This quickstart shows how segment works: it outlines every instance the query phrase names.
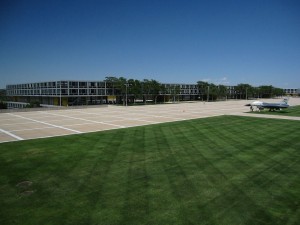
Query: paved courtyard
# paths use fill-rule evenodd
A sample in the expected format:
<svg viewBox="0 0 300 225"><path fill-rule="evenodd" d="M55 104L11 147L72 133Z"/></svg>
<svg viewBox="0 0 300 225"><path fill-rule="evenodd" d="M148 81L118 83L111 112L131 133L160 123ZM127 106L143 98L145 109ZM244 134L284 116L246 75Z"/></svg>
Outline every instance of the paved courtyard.
<svg viewBox="0 0 300 225"><path fill-rule="evenodd" d="M39 138L76 134L122 128L145 125L169 122L223 115L259 116L277 118L274 116L251 114L246 114L250 109L244 105L253 101L249 100L232 100L234 101L214 102L198 102L190 103L168 104L137 106L113 106L76 109L40 111L22 112L0 113L0 142L6 142ZM300 105L300 98L292 98L289 103L291 105ZM263 100L270 102L281 101L275 98L270 100ZM300 120L300 118L291 118L287 117L287 119L293 119Z"/></svg>

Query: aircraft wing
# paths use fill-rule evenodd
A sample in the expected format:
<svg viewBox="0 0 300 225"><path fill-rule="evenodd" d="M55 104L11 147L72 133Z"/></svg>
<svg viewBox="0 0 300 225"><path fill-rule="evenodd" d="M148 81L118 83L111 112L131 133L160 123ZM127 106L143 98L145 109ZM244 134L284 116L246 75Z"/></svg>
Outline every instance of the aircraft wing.
<svg viewBox="0 0 300 225"><path fill-rule="evenodd" d="M288 108L289 106L288 104L274 103L263 103L261 106L261 107L271 109L275 109Z"/></svg>

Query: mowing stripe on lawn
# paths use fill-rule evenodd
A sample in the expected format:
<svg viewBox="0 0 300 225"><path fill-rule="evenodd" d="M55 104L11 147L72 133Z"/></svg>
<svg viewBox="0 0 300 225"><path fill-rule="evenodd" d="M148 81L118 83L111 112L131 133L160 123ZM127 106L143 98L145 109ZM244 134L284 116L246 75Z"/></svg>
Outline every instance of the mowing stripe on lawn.
<svg viewBox="0 0 300 225"><path fill-rule="evenodd" d="M120 224L124 225L147 224L198 224L202 225L219 224L270 224L274 225L295 224L299 220L300 181L299 134L300 123L296 121L289 121L230 116L216 117L160 124L53 138L1 144L0 158L1 162L0 186L2 203L0 207L0 224L99 224ZM33 195L24 197L20 194L15 185L23 179L33 181Z"/></svg>

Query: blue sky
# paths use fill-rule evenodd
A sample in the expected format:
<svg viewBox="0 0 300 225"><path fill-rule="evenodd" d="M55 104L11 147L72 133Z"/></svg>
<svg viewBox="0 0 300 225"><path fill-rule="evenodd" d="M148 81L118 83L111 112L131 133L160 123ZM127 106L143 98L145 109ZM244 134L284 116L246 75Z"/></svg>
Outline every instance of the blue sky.
<svg viewBox="0 0 300 225"><path fill-rule="evenodd" d="M194 83L198 81L206 81L218 84L233 85L241 83L248 83L255 86L262 85L271 85L284 88L300 88L300 1L296 0L227 0L194 1L190 0L138 0L100 0L96 1L84 0L57 1L53 0L34 1L30 0L1 0L0 8L0 89L8 84L70 79L71 80L102 80L107 76L112 76L139 79L155 79L161 82L180 83Z"/></svg>

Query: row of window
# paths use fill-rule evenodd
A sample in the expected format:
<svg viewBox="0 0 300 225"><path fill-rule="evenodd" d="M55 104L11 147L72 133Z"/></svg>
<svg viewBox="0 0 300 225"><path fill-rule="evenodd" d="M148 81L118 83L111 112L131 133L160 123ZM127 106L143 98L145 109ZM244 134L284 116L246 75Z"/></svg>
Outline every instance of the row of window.
<svg viewBox="0 0 300 225"><path fill-rule="evenodd" d="M111 85L104 82L84 82L64 81L59 81L57 82L53 82L33 83L21 84L11 85L7 85L7 89L24 89L43 88L101 88L110 87ZM178 87L181 89L198 89L198 85L180 85L166 84L165 87L168 88L174 88Z"/></svg>
<svg viewBox="0 0 300 225"><path fill-rule="evenodd" d="M62 88L60 87L67 88L105 88L106 86L106 82L84 82L64 81L59 81L57 82L51 82L33 83L21 84L11 85L7 85L7 89L23 89L42 88Z"/></svg>
<svg viewBox="0 0 300 225"><path fill-rule="evenodd" d="M191 89L183 89L185 90L180 90L179 93L182 94L198 94L199 92L196 88L195 90ZM166 90L164 94L172 94L177 93L177 92L171 89L167 90Z"/></svg>
<svg viewBox="0 0 300 225"><path fill-rule="evenodd" d="M29 106L29 103L19 102L7 102L7 107L8 109L19 108L25 108L28 104Z"/></svg>
<svg viewBox="0 0 300 225"><path fill-rule="evenodd" d="M9 96L20 95L18 96L27 95L37 95L35 96L44 95L61 95L59 94L66 95L113 95L112 90L110 89L77 89L79 88L73 89L66 89L62 88L64 89L33 89L29 90L25 89L21 89L7 90L7 95ZM189 89L187 90L182 90L178 93L183 94L199 94L198 90ZM172 90L170 90L165 92L165 94L172 94L176 93Z"/></svg>
<svg viewBox="0 0 300 225"><path fill-rule="evenodd" d="M60 89L34 89L30 90L22 89L16 89L14 90L7 90L7 94L8 96L19 95L60 95L60 93L63 95L106 95L109 93L106 93L106 89L61 89L61 92Z"/></svg>
<svg viewBox="0 0 300 225"><path fill-rule="evenodd" d="M173 88L188 89L198 89L198 85L184 84L165 84L163 85L167 88Z"/></svg>
<svg viewBox="0 0 300 225"><path fill-rule="evenodd" d="M10 95L59 95L61 89L63 95L108 95L113 94L111 89L112 87L111 83L101 82L76 81L56 81L54 82L48 82L32 83L11 85L7 85L7 94ZM198 85L194 84L163 84L168 90L166 94L170 94L174 93L175 88L179 88L181 94L199 94ZM300 89L284 89L284 92L288 94L295 94L300 93ZM228 90L234 94L234 86L227 86Z"/></svg>
<svg viewBox="0 0 300 225"><path fill-rule="evenodd" d="M293 94L300 93L300 89L284 89L284 92L289 94Z"/></svg>

